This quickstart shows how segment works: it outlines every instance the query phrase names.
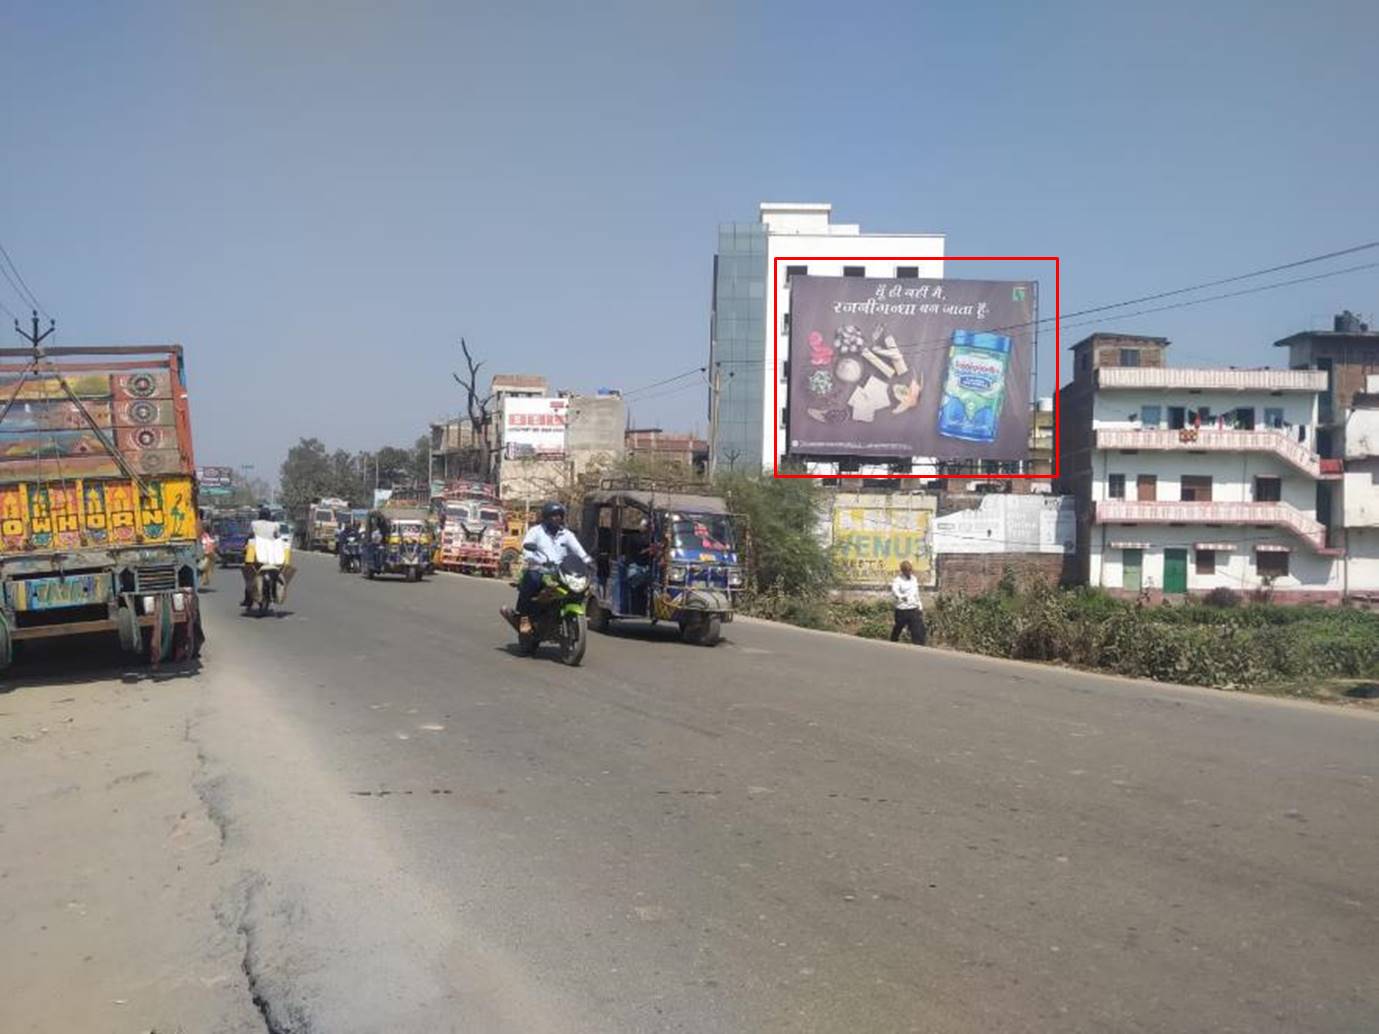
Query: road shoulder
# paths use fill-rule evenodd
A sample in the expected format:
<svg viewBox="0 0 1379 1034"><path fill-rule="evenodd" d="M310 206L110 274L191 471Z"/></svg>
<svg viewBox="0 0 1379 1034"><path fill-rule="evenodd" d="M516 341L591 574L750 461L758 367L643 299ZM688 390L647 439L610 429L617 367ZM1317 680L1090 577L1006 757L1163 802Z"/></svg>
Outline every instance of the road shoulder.
<svg viewBox="0 0 1379 1034"><path fill-rule="evenodd" d="M243 950L234 931L219 920L221 835L194 789L199 767L196 747L186 735L199 699L199 679L190 677L141 678L134 682L114 678L22 686L0 696L0 922L7 934L0 942L0 1027L9 1032L125 1030L246 1032L263 1030L242 969Z"/></svg>

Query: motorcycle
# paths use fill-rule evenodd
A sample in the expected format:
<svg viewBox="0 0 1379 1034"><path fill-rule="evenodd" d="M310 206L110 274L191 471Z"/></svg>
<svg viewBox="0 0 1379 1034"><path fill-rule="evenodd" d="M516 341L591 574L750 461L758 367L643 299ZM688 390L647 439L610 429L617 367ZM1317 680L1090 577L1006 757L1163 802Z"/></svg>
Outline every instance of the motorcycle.
<svg viewBox="0 0 1379 1034"><path fill-rule="evenodd" d="M531 599L530 632L522 632L520 619L511 608L503 607L502 614L517 633L519 652L529 656L534 655L542 642L554 642L558 645L560 662L575 667L582 662L587 646L588 633L586 611L589 579L583 563L571 555L558 568L548 566L542 569L542 589Z"/></svg>
<svg viewBox="0 0 1379 1034"><path fill-rule="evenodd" d="M273 603L282 604L282 568L275 565L255 565L252 577L251 594L251 604L246 609L246 613L255 613L260 617L267 616Z"/></svg>
<svg viewBox="0 0 1379 1034"><path fill-rule="evenodd" d="M362 565L362 542L356 535L344 539L339 549L338 556L339 571L347 573L357 573L361 571Z"/></svg>

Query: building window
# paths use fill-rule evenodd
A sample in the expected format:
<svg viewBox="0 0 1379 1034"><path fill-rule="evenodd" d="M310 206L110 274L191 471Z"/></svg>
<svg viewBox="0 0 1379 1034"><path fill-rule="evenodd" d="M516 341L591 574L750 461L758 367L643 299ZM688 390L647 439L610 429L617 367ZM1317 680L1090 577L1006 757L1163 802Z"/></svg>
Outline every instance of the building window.
<svg viewBox="0 0 1379 1034"><path fill-rule="evenodd" d="M1200 576L1209 576L1215 574L1216 564L1215 550L1198 548L1195 552L1195 573Z"/></svg>
<svg viewBox="0 0 1379 1034"><path fill-rule="evenodd" d="M1262 578L1269 578L1286 577L1289 573L1289 553L1282 551L1272 551L1256 550L1256 566L1257 574Z"/></svg>
<svg viewBox="0 0 1379 1034"><path fill-rule="evenodd" d="M897 266L896 278L918 278L920 269L916 266Z"/></svg>
<svg viewBox="0 0 1379 1034"><path fill-rule="evenodd" d="M1191 475L1182 475L1181 480L1181 493L1180 498L1185 501L1210 502L1212 497L1212 480L1211 476Z"/></svg>
<svg viewBox="0 0 1379 1034"><path fill-rule="evenodd" d="M859 266L843 266L843 275L846 277L865 277L865 267Z"/></svg>
<svg viewBox="0 0 1379 1034"><path fill-rule="evenodd" d="M1167 410L1169 429L1184 429L1186 420L1186 411L1184 407L1176 406L1170 406Z"/></svg>
<svg viewBox="0 0 1379 1034"><path fill-rule="evenodd" d="M1158 428L1161 420L1161 407L1157 405L1142 405L1140 415L1141 424L1143 428Z"/></svg>
<svg viewBox="0 0 1379 1034"><path fill-rule="evenodd" d="M1242 430L1255 430L1255 411L1253 407L1239 407L1231 413L1231 422L1233 429Z"/></svg>
<svg viewBox="0 0 1379 1034"><path fill-rule="evenodd" d="M1264 425L1269 428L1281 429L1284 425L1283 408L1264 408Z"/></svg>
<svg viewBox="0 0 1379 1034"><path fill-rule="evenodd" d="M798 275L807 275L808 270L806 265L787 265L786 270L786 281L788 286L793 276Z"/></svg>
<svg viewBox="0 0 1379 1034"><path fill-rule="evenodd" d="M1254 501L1259 502L1281 502L1281 478L1274 476L1256 476L1254 480Z"/></svg>
<svg viewBox="0 0 1379 1034"><path fill-rule="evenodd" d="M1119 365L1123 367L1136 367L1140 366L1140 350L1136 349L1131 349L1123 348L1119 350Z"/></svg>
<svg viewBox="0 0 1379 1034"><path fill-rule="evenodd" d="M1110 474L1108 477L1108 498L1115 499L1124 499L1125 495L1125 474Z"/></svg>

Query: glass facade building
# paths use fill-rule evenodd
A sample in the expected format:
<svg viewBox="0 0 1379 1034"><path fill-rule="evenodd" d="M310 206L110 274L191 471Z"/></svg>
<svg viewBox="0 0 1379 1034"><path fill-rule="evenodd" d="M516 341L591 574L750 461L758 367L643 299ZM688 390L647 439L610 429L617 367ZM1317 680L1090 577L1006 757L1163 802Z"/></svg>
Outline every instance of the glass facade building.
<svg viewBox="0 0 1379 1034"><path fill-rule="evenodd" d="M718 391L714 464L718 470L739 467L758 469L763 460L762 451L764 360L767 276L767 227L758 223L720 223L715 260L710 335L710 379L717 375ZM714 402L711 392L709 419L714 420Z"/></svg>

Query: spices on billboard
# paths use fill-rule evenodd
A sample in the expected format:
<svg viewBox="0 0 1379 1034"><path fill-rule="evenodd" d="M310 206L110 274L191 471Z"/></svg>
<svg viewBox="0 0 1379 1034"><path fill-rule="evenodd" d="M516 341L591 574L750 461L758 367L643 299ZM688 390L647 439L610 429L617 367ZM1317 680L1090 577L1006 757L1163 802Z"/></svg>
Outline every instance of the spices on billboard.
<svg viewBox="0 0 1379 1034"><path fill-rule="evenodd" d="M790 375L788 405L788 453L801 456L1019 460L1027 458L1030 420L1030 378L1036 318L1035 285L1031 282L794 276L790 285Z"/></svg>

